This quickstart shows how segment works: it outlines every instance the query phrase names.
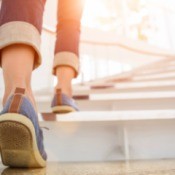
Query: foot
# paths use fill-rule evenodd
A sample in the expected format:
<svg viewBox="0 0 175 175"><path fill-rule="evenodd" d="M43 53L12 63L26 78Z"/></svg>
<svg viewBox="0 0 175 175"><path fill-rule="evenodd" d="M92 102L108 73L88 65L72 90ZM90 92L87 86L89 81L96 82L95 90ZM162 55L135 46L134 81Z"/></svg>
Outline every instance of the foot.
<svg viewBox="0 0 175 175"><path fill-rule="evenodd" d="M58 89L61 89L61 92L70 98L72 98L72 87L70 83L70 85L62 86L58 84L54 89L54 93L56 94Z"/></svg>
<svg viewBox="0 0 175 175"><path fill-rule="evenodd" d="M62 92L63 91L59 88L58 90L57 88L53 99L51 104L52 110L55 113L67 113L72 112L79 111L79 110L74 100L66 94Z"/></svg>

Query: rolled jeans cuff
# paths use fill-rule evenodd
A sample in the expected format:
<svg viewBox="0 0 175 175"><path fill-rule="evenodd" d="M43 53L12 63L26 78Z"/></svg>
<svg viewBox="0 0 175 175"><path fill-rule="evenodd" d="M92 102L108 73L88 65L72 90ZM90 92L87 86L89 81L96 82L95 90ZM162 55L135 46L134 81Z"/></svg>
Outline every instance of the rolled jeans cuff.
<svg viewBox="0 0 175 175"><path fill-rule="evenodd" d="M60 52L56 54L54 60L53 67L52 71L53 75L56 75L56 68L60 67L61 66L68 66L74 69L75 71L75 79L78 76L79 72L79 60L77 55L71 52L66 52L66 51L64 52Z"/></svg>
<svg viewBox="0 0 175 175"><path fill-rule="evenodd" d="M32 47L35 51L35 59L33 69L37 68L41 63L42 59L41 58L40 48L41 38L39 31L31 24L26 22L16 21L12 21L14 22L9 22L0 26L0 51L4 48L11 45L16 44L24 44ZM1 56L0 59L0 66L2 66L1 63Z"/></svg>

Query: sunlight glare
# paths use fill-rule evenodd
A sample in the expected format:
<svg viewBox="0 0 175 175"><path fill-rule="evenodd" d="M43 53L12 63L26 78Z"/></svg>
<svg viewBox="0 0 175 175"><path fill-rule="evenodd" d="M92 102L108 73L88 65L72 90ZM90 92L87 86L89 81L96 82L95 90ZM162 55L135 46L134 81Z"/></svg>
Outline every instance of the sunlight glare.
<svg viewBox="0 0 175 175"><path fill-rule="evenodd" d="M107 1L97 0L87 0L85 5L84 12L83 16L82 23L84 26L92 27L92 28L96 26L97 26L97 19L100 18L107 18L111 16L110 12L109 14L109 9L107 7L105 2Z"/></svg>

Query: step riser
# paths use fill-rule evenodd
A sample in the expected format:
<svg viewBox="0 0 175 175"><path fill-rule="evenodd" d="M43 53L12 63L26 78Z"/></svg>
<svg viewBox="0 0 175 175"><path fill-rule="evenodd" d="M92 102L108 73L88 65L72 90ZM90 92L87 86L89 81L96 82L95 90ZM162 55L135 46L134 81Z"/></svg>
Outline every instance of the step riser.
<svg viewBox="0 0 175 175"><path fill-rule="evenodd" d="M174 91L175 93L175 86L166 86L160 87L162 86L156 87L142 87L138 88L140 87L123 88L123 89L119 87L118 89L116 84L116 88L103 89L93 90L92 89L86 90L82 90L76 91L75 90L74 95L82 95L80 94L84 95L93 94L114 93L123 93L138 92L144 92L159 91Z"/></svg>
<svg viewBox="0 0 175 175"><path fill-rule="evenodd" d="M170 99L166 98L162 98L164 99L145 99L123 100L101 100L94 101L82 100L76 101L77 105L78 105L80 110L83 111L106 111L125 110L141 110L168 109L174 109L175 99L175 98ZM38 109L41 111L46 112L50 112L51 110L50 106L49 108L50 103L46 102L47 103L42 102L44 103L39 102L41 103L38 103Z"/></svg>
<svg viewBox="0 0 175 175"><path fill-rule="evenodd" d="M51 122L43 122L40 124L50 128L50 131L45 131L45 136L46 148L48 152L49 156L49 161L68 161L66 162L75 161L102 161L140 159L154 159L171 158L175 158L175 130L174 132L175 121L170 119L171 120L162 120L140 121L132 121L104 122L88 122L84 123L80 122L61 122L57 123Z"/></svg>
<svg viewBox="0 0 175 175"><path fill-rule="evenodd" d="M141 72L137 73L141 76L149 75L158 74L162 74L170 72L174 72L175 68L175 67L168 67L166 68L167 67L160 69L155 69Z"/></svg>
<svg viewBox="0 0 175 175"><path fill-rule="evenodd" d="M141 82L146 81L144 82L149 81L159 81L166 80L173 81L175 78L175 76L171 76L170 78L170 76L166 77L159 77L155 78L157 77L151 77L151 76L147 78L133 78L132 81L137 82Z"/></svg>
<svg viewBox="0 0 175 175"><path fill-rule="evenodd" d="M142 110L167 109L174 109L175 99L168 99L164 98L166 99L142 99L136 100L138 99L132 100L123 100L107 101L109 100L103 101L104 100L98 101L77 101L77 103L79 107L82 111L100 111L119 110Z"/></svg>

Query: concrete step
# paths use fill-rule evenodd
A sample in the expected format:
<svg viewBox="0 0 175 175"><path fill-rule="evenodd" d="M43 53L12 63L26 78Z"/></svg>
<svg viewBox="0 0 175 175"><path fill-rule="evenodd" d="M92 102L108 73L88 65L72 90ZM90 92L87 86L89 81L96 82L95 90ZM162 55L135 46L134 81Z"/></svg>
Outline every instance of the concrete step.
<svg viewBox="0 0 175 175"><path fill-rule="evenodd" d="M118 111L110 112L112 111L100 112L83 112L55 115L56 114L44 113L39 115L40 125L48 128L51 130L44 130L46 148L49 156L48 161L70 162L81 161L105 161L126 160L149 159L160 159L175 158L175 133L174 129L175 123L175 110L151 110L147 111L141 110L143 111Z"/></svg>

